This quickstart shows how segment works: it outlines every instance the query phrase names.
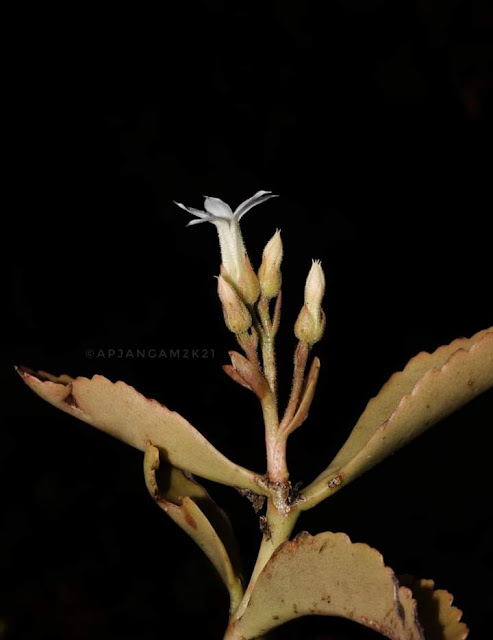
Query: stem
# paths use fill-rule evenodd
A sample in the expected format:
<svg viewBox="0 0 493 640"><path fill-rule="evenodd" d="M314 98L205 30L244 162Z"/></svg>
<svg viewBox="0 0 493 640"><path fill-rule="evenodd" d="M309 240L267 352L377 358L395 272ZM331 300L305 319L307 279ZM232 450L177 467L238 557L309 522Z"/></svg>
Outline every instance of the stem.
<svg viewBox="0 0 493 640"><path fill-rule="evenodd" d="M309 353L310 348L307 342L303 340L300 340L295 351L294 362L293 384L288 404L283 418L281 422L281 431L289 424L297 409L304 380L304 374Z"/></svg>
<svg viewBox="0 0 493 640"><path fill-rule="evenodd" d="M260 365L257 353L256 344L255 331L256 331L254 327L252 327L252 336L247 332L236 334L237 341L238 343L244 351L248 359L260 370Z"/></svg>
<svg viewBox="0 0 493 640"><path fill-rule="evenodd" d="M277 400L277 370L274 346L275 337L279 324L280 316L281 298L279 294L274 313L274 321L270 319L268 299L262 295L257 305L258 317L252 308L253 327L261 341L264 376L270 388L261 398L261 403L265 427L265 435L267 462L267 478L264 486L269 492L266 515L263 519L263 535L256 563L250 581L240 604L231 618L224 640L240 640L235 630L235 622L241 618L247 606L258 578L265 566L279 546L288 540L300 513L299 507L288 504L291 490L286 459L286 449L287 435L280 430ZM301 391L309 348L307 342L299 343L295 359L295 378L289 406L294 414ZM252 343L238 337L239 344L244 348L248 358L252 361ZM250 353L246 350L249 345Z"/></svg>
<svg viewBox="0 0 493 640"><path fill-rule="evenodd" d="M262 339L262 355L264 366L264 374L269 384L269 386L275 397L277 396L277 371L275 359L274 341L270 338Z"/></svg>
<svg viewBox="0 0 493 640"><path fill-rule="evenodd" d="M276 483L287 483L289 476L286 461L286 439L284 435L280 433L276 398L272 392L268 392L261 401L265 426L265 434L267 461L267 466L269 481Z"/></svg>
<svg viewBox="0 0 493 640"><path fill-rule="evenodd" d="M270 318L269 309L269 302L267 298L262 295L258 303L258 310L260 319L262 324L261 335L262 354L264 374L275 397L277 398L277 370L274 346L275 332Z"/></svg>
<svg viewBox="0 0 493 640"><path fill-rule="evenodd" d="M269 300L262 294L258 302L258 306L259 316L265 333L270 334L272 330L272 324L270 319L269 308Z"/></svg>
<svg viewBox="0 0 493 640"><path fill-rule="evenodd" d="M269 497L268 502L266 516L266 523L256 563L242 601L234 615L233 620L239 619L243 614L249 602L253 589L260 574L278 547L288 540L299 516L300 512L297 508L293 508L287 515L280 513L276 508L273 500ZM234 634L230 636L226 635L225 639L229 637L234 638Z"/></svg>
<svg viewBox="0 0 493 640"><path fill-rule="evenodd" d="M281 309L282 297L282 292L280 289L275 304L273 319L272 322L272 332L275 337L278 330L280 322Z"/></svg>
<svg viewBox="0 0 493 640"><path fill-rule="evenodd" d="M268 477L270 482L287 484L289 475L286 463L286 438L279 432L279 421L277 403L277 370L274 346L275 335L269 313L269 301L263 294L257 303L258 318L260 322L256 326L261 340L263 367L264 375L269 385L270 391L261 399L265 427L265 431Z"/></svg>

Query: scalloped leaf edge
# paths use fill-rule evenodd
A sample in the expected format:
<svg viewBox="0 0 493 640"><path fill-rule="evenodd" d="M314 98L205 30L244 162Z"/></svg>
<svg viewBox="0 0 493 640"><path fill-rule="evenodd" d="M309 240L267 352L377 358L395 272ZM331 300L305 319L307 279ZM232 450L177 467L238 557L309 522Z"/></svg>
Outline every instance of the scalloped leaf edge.
<svg viewBox="0 0 493 640"><path fill-rule="evenodd" d="M224 640L251 640L290 620L307 615L325 615L347 618L381 633L392 640L425 640L417 616L416 603L409 588L399 585L394 573L384 562L382 554L365 543L353 543L347 534L326 532L313 536L304 530L293 539L282 544L273 554L258 577L247 606L239 619L231 621ZM382 602L376 595L376 588L381 588L386 601ZM325 586L318 588L318 580L322 580ZM351 561L354 565L354 575L351 576ZM354 593L356 583L361 593ZM315 572L324 572L322 576Z"/></svg>
<svg viewBox="0 0 493 640"><path fill-rule="evenodd" d="M42 372L36 372L25 367L16 367L16 371L27 385L39 396L57 408L123 441L144 452L147 439L159 447L162 456L174 466L210 480L264 494L266 490L261 488L256 482L257 474L231 461L214 447L209 441L182 416L154 399L147 398L131 386L122 381L113 382L97 373L91 378L80 376L74 379L64 374L58 377Z"/></svg>
<svg viewBox="0 0 493 640"><path fill-rule="evenodd" d="M354 430L351 433L342 448L329 465L303 492L305 499L299 506L303 510L311 508L346 484L360 475L427 429L493 386L493 330L489 329L478 333L468 342L468 349L461 347L453 351L440 367L430 367L416 382L410 392L402 396L398 404L387 419L382 422L351 457L347 456L343 464L339 465L337 461L345 457L340 455L344 449L349 450L349 443ZM438 403L431 402L425 406L430 410L430 418L420 424L419 415L415 427L408 428L401 439L397 439L395 446L383 445L384 440L395 439L399 432L395 425L400 419L404 422L413 402L419 403L424 400L427 392L433 385L444 381L444 377L455 372L458 379L463 375L471 361L469 357L478 357L486 382L478 386L473 378L468 376L466 389L459 386L456 398L451 400L448 407L444 408ZM457 343L464 339L458 339L451 344ZM368 404L377 400L377 395ZM418 409L422 412L423 408L418 405ZM438 413L433 416L433 410Z"/></svg>

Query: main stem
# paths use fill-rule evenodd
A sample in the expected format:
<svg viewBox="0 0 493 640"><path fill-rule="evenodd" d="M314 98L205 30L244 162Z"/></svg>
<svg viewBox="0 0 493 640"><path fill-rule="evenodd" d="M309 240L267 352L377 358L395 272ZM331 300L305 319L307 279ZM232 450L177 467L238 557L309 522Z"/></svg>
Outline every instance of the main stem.
<svg viewBox="0 0 493 640"><path fill-rule="evenodd" d="M265 427L265 435L267 460L268 480L272 483L287 483L289 476L286 461L286 438L279 430L279 424L276 398L274 394L270 391L262 398L261 402Z"/></svg>
<svg viewBox="0 0 493 640"><path fill-rule="evenodd" d="M277 395L277 374L275 360L274 342L273 338L267 337L261 341L262 354L264 365L264 373L273 394Z"/></svg>
<svg viewBox="0 0 493 640"><path fill-rule="evenodd" d="M287 514L281 513L276 507L271 497L269 496L267 506L266 517L262 539L257 558L250 580L242 600L232 619L233 623L242 616L249 602L254 587L260 574L278 547L289 539L300 513L299 509L293 509ZM226 635L225 640L228 638L234 638L234 635Z"/></svg>
<svg viewBox="0 0 493 640"><path fill-rule="evenodd" d="M279 546L289 539L300 512L298 508L289 504L290 492L289 473L286 461L286 447L287 435L280 430L277 397L277 371L274 347L274 343L277 326L274 328L269 316L268 302L265 298L260 300L258 307L261 323L256 322L256 327L259 332L262 348L263 369L269 388L261 400L264 421L267 461L267 476L263 481L265 487L271 493L268 497L266 514L262 519L263 535L256 563L253 570L250 581L240 604L232 616L224 640L232 640L236 639L235 623L244 613L258 578L265 566ZM277 313L277 325L280 311L278 304Z"/></svg>

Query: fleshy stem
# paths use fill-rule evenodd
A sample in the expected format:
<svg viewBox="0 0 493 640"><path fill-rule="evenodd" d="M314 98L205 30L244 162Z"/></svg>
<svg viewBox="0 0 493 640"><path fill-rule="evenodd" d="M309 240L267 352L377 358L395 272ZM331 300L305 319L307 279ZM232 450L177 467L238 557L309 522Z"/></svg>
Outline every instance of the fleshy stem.
<svg viewBox="0 0 493 640"><path fill-rule="evenodd" d="M293 382L290 398L281 425L279 421L277 390L277 368L275 350L275 338L279 327L281 307L281 291L278 292L272 319L270 315L268 298L262 294L256 305L248 305L252 320L252 331L237 334L236 338L248 359L255 367L260 377L264 380L265 392L257 394L260 399L264 419L267 462L267 475L257 480L260 486L269 492L266 514L261 519L263 535L256 563L243 598L231 618L225 639L233 640L236 636L235 631L235 623L243 614L247 606L254 587L261 572L278 547L289 539L300 512L299 506L290 502L291 490L286 459L286 445L289 432L289 425L295 415L299 405L304 382L305 371L311 344L300 339L295 352ZM257 351L259 341L261 346L262 363L260 363Z"/></svg>
<svg viewBox="0 0 493 640"><path fill-rule="evenodd" d="M264 374L269 386L269 390L261 400L265 429L268 476L270 482L279 484L286 485L289 477L286 461L286 438L280 433L279 422L277 396L277 368L275 352L275 339L280 317L280 297L276 301L276 309L274 315L274 321L271 320L269 310L269 299L262 294L257 304L258 319L257 324L261 345Z"/></svg>
<svg viewBox="0 0 493 640"><path fill-rule="evenodd" d="M281 298L279 291L272 320L269 311L269 300L262 295L255 308L251 310L253 325L261 344L263 369L268 388L261 400L265 429L267 464L267 477L262 479L262 485L270 491L267 503L266 515L262 517L263 536L257 560L248 586L242 601L231 620L225 638L235 639L234 621L239 619L245 610L258 577L275 550L289 538L300 512L298 508L289 504L290 493L289 474L286 462L286 447L287 435L280 431L277 396L277 369L274 344L280 320ZM243 343L238 339L248 358L252 360Z"/></svg>
<svg viewBox="0 0 493 640"><path fill-rule="evenodd" d="M253 570L249 584L246 590L242 601L234 615L233 620L239 619L243 614L247 606L251 596L252 591L261 572L276 550L281 544L288 540L299 516L300 512L298 508L293 509L286 515L279 512L275 506L273 500L269 497L264 524L263 536L256 563ZM234 632L224 638L234 638Z"/></svg>
<svg viewBox="0 0 493 640"><path fill-rule="evenodd" d="M257 369L260 376L264 376L268 384L268 389L261 399L261 403L265 427L268 480L279 485L287 485L289 476L286 461L286 437L280 432L277 402L277 369L274 344L280 318L280 296L276 301L273 322L269 313L269 301L265 296L261 296L255 308L252 304L249 309L252 319L251 334L244 332L236 335L237 341L244 351L247 357ZM263 374L257 353L257 344L260 339L262 354ZM279 505L281 498L277 496L276 501Z"/></svg>
<svg viewBox="0 0 493 640"><path fill-rule="evenodd" d="M270 483L285 485L288 481L289 475L286 462L286 437L279 431L279 423L277 409L277 404L275 395L269 390L261 400L265 429L266 446L268 477Z"/></svg>

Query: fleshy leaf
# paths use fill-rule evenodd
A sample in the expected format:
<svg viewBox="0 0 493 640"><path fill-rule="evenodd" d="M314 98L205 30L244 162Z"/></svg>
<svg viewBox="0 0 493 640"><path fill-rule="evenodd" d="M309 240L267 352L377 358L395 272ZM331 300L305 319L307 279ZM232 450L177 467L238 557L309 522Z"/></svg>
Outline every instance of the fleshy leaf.
<svg viewBox="0 0 493 640"><path fill-rule="evenodd" d="M147 442L144 460L144 471L147 488L156 502L199 546L215 567L227 588L230 594L231 611L235 610L242 598L243 592L238 564L238 555L234 535L229 520L226 515L212 500L204 488L177 468L165 463L160 463L158 448ZM161 467L160 471L165 471L164 482L157 483L156 472Z"/></svg>
<svg viewBox="0 0 493 640"><path fill-rule="evenodd" d="M412 576L406 575L398 577L400 582L410 588L417 603L418 616L425 633L426 640L465 640L469 634L469 630L466 624L461 621L463 611L452 605L453 595L444 590L434 590L434 580L416 579Z"/></svg>
<svg viewBox="0 0 493 640"><path fill-rule="evenodd" d="M40 372L36 373L24 368L17 368L18 372L26 384L43 399L64 411L143 451L148 440L158 447L164 460L179 468L220 483L251 490L257 493L266 493L255 482L256 474L232 462L211 445L185 418L156 401L145 397L132 387L121 381L115 383L97 374L90 379L83 377L72 379L67 376L56 377Z"/></svg>
<svg viewBox="0 0 493 640"><path fill-rule="evenodd" d="M402 371L393 375L375 398L371 399L346 442L332 462L303 492L306 498L300 508L305 509L312 507L339 488L357 477L433 425L455 411L478 395L493 387L493 328L478 333L470 339L462 338L438 349L432 354L423 352L414 357Z"/></svg>
<svg viewBox="0 0 493 640"><path fill-rule="evenodd" d="M393 571L385 566L381 554L364 543L352 543L346 534L326 532L313 536L303 531L291 541L285 543L278 548L257 579L248 605L241 617L230 625L225 638L233 640L250 640L292 619L307 615L322 615L343 617L364 625L394 640L425 640L416 617L416 604L409 589L399 585Z"/></svg>

